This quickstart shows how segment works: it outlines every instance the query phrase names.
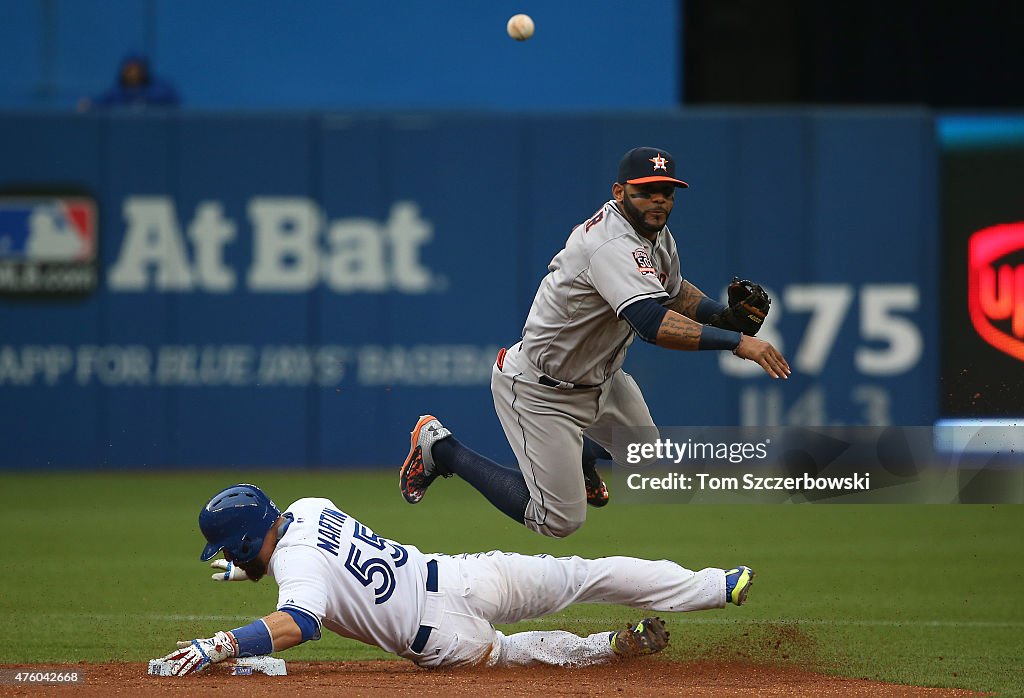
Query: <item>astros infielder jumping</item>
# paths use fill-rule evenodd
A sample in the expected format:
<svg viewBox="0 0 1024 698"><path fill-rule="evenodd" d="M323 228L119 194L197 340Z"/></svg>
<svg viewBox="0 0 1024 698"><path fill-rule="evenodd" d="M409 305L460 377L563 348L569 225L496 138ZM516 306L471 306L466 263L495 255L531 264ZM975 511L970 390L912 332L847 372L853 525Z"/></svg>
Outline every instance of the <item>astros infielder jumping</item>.
<svg viewBox="0 0 1024 698"><path fill-rule="evenodd" d="M726 350L759 364L771 378L787 378L791 371L783 355L769 343L754 337L769 310L770 300L760 285L738 280L729 285L727 306L709 298L682 277L677 245L667 225L677 189L689 186L675 177L675 160L663 149L640 147L627 152L621 160L611 199L572 231L563 249L553 258L535 296L520 342L500 352L492 370L491 390L497 414L518 462L518 469L502 467L459 443L434 415L423 416L412 431L411 447L400 473L400 487L405 500L417 504L436 477L457 474L481 492L501 511L533 530L552 537L565 537L584 524L587 503L600 507L608 501L608 491L593 465L599 453L624 465L630 429L649 440L657 432L643 396L634 379L621 369L626 352L636 336L662 347L679 350ZM686 395L687 400L710 399L706 396Z"/></svg>
<svg viewBox="0 0 1024 698"><path fill-rule="evenodd" d="M274 578L279 588L277 610L246 626L179 644L179 648L162 658L175 676L193 673L230 658L267 655L320 637L322 628L380 647L424 667L558 665L586 666L661 651L669 642L663 621L649 617L628 628L581 637L565 631L537 631L503 635L492 623L512 623L557 612L573 603L613 603L660 611L691 611L743 604L752 583L752 571L743 565L728 571L709 568L694 572L668 560L652 561L629 557L592 559L531 556L498 552L456 555L430 554L379 536L326 498L300 498L282 513L260 488L242 483L217 492L200 511L199 524L207 542L200 559L209 560L223 550L225 559L212 563L224 571L213 576L223 580Z"/></svg>

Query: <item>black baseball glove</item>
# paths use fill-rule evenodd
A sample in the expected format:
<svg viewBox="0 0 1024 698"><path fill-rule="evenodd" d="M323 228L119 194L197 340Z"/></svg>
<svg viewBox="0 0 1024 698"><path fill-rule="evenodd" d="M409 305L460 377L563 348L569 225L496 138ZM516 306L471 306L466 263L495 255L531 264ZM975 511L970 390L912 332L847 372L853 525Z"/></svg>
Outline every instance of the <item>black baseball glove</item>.
<svg viewBox="0 0 1024 698"><path fill-rule="evenodd" d="M736 331L752 336L758 332L770 308L771 300L765 291L761 286L750 281L734 278L728 289L728 307L720 313L713 315L708 324L724 329Z"/></svg>

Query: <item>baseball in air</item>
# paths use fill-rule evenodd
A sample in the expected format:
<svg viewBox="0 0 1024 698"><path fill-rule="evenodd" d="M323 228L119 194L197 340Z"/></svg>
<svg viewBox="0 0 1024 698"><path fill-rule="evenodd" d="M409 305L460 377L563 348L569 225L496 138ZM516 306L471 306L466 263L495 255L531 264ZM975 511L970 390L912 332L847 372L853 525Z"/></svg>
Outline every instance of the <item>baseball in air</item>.
<svg viewBox="0 0 1024 698"><path fill-rule="evenodd" d="M534 23L531 17L525 14L516 14L509 19L507 25L507 31L509 36L518 41L524 41L530 38L534 33Z"/></svg>

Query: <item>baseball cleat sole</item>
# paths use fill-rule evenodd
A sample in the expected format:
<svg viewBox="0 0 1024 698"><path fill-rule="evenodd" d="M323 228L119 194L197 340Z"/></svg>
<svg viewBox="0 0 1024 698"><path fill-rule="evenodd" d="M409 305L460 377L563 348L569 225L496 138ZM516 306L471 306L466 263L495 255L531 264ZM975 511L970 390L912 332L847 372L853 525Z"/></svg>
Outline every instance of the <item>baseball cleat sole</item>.
<svg viewBox="0 0 1024 698"><path fill-rule="evenodd" d="M407 503L415 504L421 501L427 489L437 476L436 468L432 462L428 462L429 454L426 450L431 448L434 442L451 434L433 415L422 415L410 434L410 451L400 470L400 490Z"/></svg>
<svg viewBox="0 0 1024 698"><path fill-rule="evenodd" d="M666 648L669 643L670 633L666 630L665 623L658 617L644 619L634 626L613 633L610 639L610 644L613 652L621 658L626 658L654 654Z"/></svg>

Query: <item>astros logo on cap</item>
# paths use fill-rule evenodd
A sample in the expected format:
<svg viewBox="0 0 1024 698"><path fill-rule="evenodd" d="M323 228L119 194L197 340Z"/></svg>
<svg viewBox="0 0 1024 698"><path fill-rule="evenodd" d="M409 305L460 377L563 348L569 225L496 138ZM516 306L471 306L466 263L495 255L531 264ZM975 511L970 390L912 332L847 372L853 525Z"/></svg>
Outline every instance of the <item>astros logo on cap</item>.
<svg viewBox="0 0 1024 698"><path fill-rule="evenodd" d="M659 148L645 147L637 147L627 152L620 161L616 182L623 185L628 184L636 185L657 182L670 182L676 187L685 187L689 185L675 177L676 166L672 154Z"/></svg>
<svg viewBox="0 0 1024 698"><path fill-rule="evenodd" d="M654 165L654 170L661 169L667 171L667 160L660 153L654 157L649 159Z"/></svg>

